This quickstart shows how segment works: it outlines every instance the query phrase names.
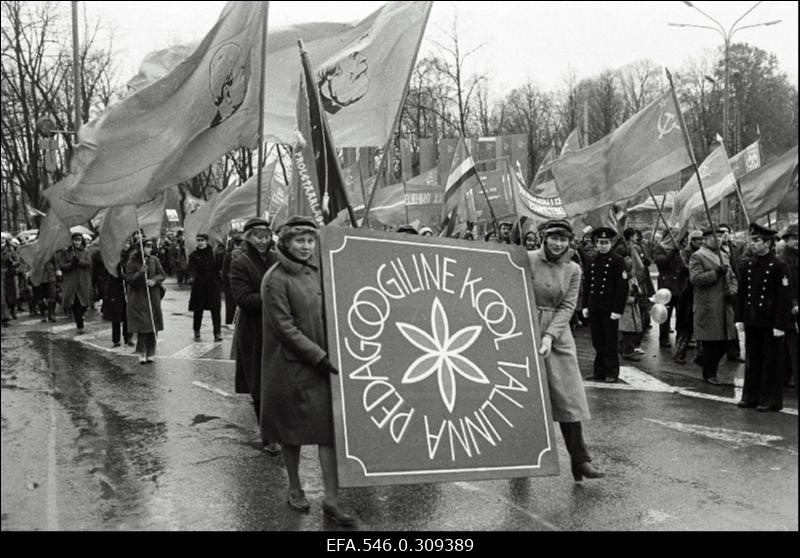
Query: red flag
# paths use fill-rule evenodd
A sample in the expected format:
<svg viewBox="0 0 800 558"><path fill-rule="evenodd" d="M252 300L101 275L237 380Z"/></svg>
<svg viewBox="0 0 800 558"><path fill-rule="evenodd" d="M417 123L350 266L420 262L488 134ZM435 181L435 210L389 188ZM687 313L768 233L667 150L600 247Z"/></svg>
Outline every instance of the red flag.
<svg viewBox="0 0 800 558"><path fill-rule="evenodd" d="M742 197L747 208L750 219L755 220L779 207L783 204L789 205L788 210L797 212L797 198L798 147L796 146L784 154L761 168L749 173L741 179L740 184ZM786 203L787 198L791 198L792 203Z"/></svg>

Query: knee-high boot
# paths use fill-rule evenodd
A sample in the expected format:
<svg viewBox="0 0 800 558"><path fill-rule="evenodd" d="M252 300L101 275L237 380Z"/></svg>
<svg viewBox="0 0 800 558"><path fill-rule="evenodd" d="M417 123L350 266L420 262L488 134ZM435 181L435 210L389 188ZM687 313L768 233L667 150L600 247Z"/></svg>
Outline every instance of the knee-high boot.
<svg viewBox="0 0 800 558"><path fill-rule="evenodd" d="M584 478L603 478L605 474L595 469L591 464L591 457L586 446L582 431L582 426L581 422L562 422L559 423L562 434L565 440L566 446L571 458L571 469L575 481L580 481Z"/></svg>

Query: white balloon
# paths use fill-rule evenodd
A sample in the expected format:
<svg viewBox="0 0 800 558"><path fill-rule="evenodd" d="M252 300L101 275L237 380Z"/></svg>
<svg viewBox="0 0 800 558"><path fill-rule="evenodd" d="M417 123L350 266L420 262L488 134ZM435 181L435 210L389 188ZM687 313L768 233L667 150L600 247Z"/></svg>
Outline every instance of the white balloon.
<svg viewBox="0 0 800 558"><path fill-rule="evenodd" d="M666 288L662 288L657 291L653 297L653 301L658 304L666 305L670 302L672 295L671 291Z"/></svg>
<svg viewBox="0 0 800 558"><path fill-rule="evenodd" d="M660 303L656 303L651 307L650 312L651 319L656 323L661 324L667 322L668 312L666 306Z"/></svg>

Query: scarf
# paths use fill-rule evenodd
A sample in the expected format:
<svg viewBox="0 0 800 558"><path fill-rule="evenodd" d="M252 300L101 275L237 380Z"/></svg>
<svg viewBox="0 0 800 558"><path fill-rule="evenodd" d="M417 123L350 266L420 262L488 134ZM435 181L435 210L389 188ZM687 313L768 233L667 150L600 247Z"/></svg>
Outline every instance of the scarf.
<svg viewBox="0 0 800 558"><path fill-rule="evenodd" d="M287 259L293 262L300 264L304 266L309 263L310 258L306 260L302 260L290 254L282 244L278 244L278 249Z"/></svg>

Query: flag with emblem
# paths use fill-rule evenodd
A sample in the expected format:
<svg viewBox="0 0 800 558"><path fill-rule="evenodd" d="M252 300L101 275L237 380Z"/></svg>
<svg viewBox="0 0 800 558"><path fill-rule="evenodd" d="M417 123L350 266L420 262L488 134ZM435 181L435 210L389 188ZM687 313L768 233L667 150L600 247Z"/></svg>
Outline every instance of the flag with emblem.
<svg viewBox="0 0 800 558"><path fill-rule="evenodd" d="M798 189L797 185L798 167L798 147L796 146L759 169L745 175L740 182L741 194L751 220L757 219L776 209L784 208L788 211L797 212L798 204Z"/></svg>
<svg viewBox="0 0 800 558"><path fill-rule="evenodd" d="M649 185L691 164L680 125L679 109L672 98L672 92L668 90L610 134L597 142L576 152L569 153L554 162L552 168L562 202L568 215L582 214L592 209L632 197Z"/></svg>
<svg viewBox="0 0 800 558"><path fill-rule="evenodd" d="M698 168L698 172L702 180L706 200L709 208L713 207L717 204L727 195L735 191L735 178L724 147L722 144L708 156ZM704 211L703 197L695 174L680 191L675 199L671 220L677 226L681 228L685 227L694 213Z"/></svg>

